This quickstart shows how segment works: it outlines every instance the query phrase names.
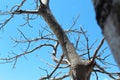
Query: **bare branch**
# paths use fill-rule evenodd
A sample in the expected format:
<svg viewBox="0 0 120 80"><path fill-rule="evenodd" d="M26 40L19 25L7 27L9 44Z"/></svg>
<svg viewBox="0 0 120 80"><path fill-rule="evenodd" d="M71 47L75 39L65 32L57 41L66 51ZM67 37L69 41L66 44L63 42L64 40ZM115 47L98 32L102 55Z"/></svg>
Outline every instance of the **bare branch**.
<svg viewBox="0 0 120 80"><path fill-rule="evenodd" d="M14 16L14 14L12 14L9 18L4 21L6 22L0 23L0 30L11 20ZM20 4L18 6L17 4L17 8L16 11L20 9L26 1L27 0L22 0ZM15 6L9 11L11 12L16 6Z"/></svg>
<svg viewBox="0 0 120 80"><path fill-rule="evenodd" d="M49 76L41 78L40 80L49 79L54 73L58 68L64 56L65 55L62 55L60 60L56 67Z"/></svg>
<svg viewBox="0 0 120 80"><path fill-rule="evenodd" d="M88 56L89 60L90 58L90 53L89 48L90 50L89 46L89 42L88 38L82 28L80 28L83 33L84 36L86 41L86 45Z"/></svg>
<svg viewBox="0 0 120 80"><path fill-rule="evenodd" d="M28 11L22 10L17 10L14 12L11 13L14 14L38 14L38 10L26 10Z"/></svg>
<svg viewBox="0 0 120 80"><path fill-rule="evenodd" d="M119 76L120 73L112 73L108 72L103 68L99 66L101 65L96 64L97 68L101 69L100 70L96 70L94 71L100 72L106 74L113 79L117 80L116 79L118 78L114 76Z"/></svg>
<svg viewBox="0 0 120 80"><path fill-rule="evenodd" d="M100 43L98 47L95 51L92 59L92 62L94 62L97 54L99 50L103 44L104 42L104 38L103 38Z"/></svg>

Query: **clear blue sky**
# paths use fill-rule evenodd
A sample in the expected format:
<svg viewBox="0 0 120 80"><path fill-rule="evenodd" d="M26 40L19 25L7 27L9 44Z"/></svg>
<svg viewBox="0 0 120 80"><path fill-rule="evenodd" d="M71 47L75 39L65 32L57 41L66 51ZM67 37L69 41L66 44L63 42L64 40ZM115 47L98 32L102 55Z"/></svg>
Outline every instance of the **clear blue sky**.
<svg viewBox="0 0 120 80"><path fill-rule="evenodd" d="M95 17L94 10L92 5L91 0L50 0L50 7L52 12L60 24L64 29L68 29L72 24L76 16L80 15L80 16L75 26L79 28L79 26L82 26L84 30L86 30L88 31L87 35L89 36L90 42L91 43L98 39L98 41L96 44L97 46L102 37L102 33L96 22ZM46 73L38 68L41 67L45 69L49 69L50 72L52 70L51 67L46 66L46 64L41 61L41 58L45 60L45 61L49 61L54 64L54 63L50 61L50 55L51 49L49 48L44 48L40 49L31 54L27 55L26 56L27 60L23 57L19 58L14 69L13 68L12 69L13 63L4 64L0 64L0 80L37 80L42 76ZM30 38L38 37L38 30L40 29L40 25L45 26L46 24L42 18L40 18L34 21L30 21L33 26L33 28L28 27L27 25L22 27L20 25L24 23L26 21L24 20L23 19L23 15L17 15L4 27L4 31L1 31L0 34L0 57L4 57L10 55L14 55L9 53L13 52L17 54L21 53L24 49L26 45L19 45L18 43L18 47L14 46L16 45L11 39L11 37L15 38L20 39L20 34L17 29L20 29L24 34ZM0 2L0 11L6 11L10 9L13 5L20 4L18 3L22 0L3 0L1 1ZM24 6L20 9L28 10L26 9L34 9L34 0L28 0ZM101 80L107 79L109 80L109 78L105 75L99 75ZM109 61L113 63L115 63L113 58L112 56L106 61ZM5 15L3 16L0 15L0 22L6 18ZM108 49L107 52L104 53L107 54L111 53ZM112 69L112 70L116 71L118 69L116 68ZM41 43L39 43L34 43L34 45L37 45ZM105 42L104 47L108 46L107 45ZM92 78L91 80L95 80L96 79ZM91 75L94 77L96 75ZM39 53L39 56L35 56L38 55ZM95 46L94 48L96 48Z"/></svg>

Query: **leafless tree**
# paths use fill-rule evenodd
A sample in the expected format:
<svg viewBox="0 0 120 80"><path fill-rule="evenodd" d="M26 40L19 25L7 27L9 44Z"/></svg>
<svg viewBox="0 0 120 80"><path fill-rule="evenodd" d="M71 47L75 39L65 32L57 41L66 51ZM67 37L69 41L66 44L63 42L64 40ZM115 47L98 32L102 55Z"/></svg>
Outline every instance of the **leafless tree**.
<svg viewBox="0 0 120 80"><path fill-rule="evenodd" d="M11 57L0 58L0 60L2 60L6 62L4 63L13 62L14 62L14 66L16 65L17 59L28 54L32 53L37 50L43 47L51 47L53 48L52 57L53 60L56 64L57 65L52 67L54 67L54 69L51 73L46 75L45 77L41 77L40 80L44 80L48 79L53 80L61 80L67 77L71 76L71 79L74 80L90 80L91 75L92 73L96 74L96 79L98 80L98 76L100 76L96 73L100 73L107 74L110 78L114 79L118 79L120 73L118 72L109 72L96 61L97 60L101 63L106 64L105 59L110 56L109 55L102 57L104 51L103 49L99 55L98 52L102 46L104 42L104 37L101 41L97 48L93 54L94 55L90 55L90 50L94 44L94 42L90 47L89 44L89 40L86 34L86 30L85 32L81 27L80 30L72 29L72 28L74 25L69 29L66 31L63 30L61 26L57 21L51 11L49 5L49 0L35 0L36 6L37 7L36 10L22 10L20 9L24 4L27 0L22 0L22 2L18 5L13 6L11 10L7 13L6 14L10 14L10 17L0 24L0 29L3 29L8 22L10 22L10 20L14 18L15 15L27 14L26 23L22 25L24 25L28 24L31 28L32 27L29 22L31 20L37 19L35 18L30 18L29 15L31 14L39 16L42 16L45 21L53 32L49 31L50 30L45 27L40 26L44 29L44 30L48 32L48 34L42 34L44 33L40 32L40 37L32 39L29 39L22 31L18 29L18 30L24 39L25 40L17 40L13 38L12 39L17 43L28 43L28 44L24 52ZM80 43L80 39L81 33L84 37L86 42L81 44L85 45L86 49L85 49L87 52L83 54L79 55L78 52L79 51L80 51L79 47ZM53 75L57 69L60 69L58 68L66 69L64 68L69 68L69 72L60 77L54 76L53 78ZM78 35L75 42L75 45L71 42L69 37L67 36L72 33ZM36 42L38 41L45 41L45 43L39 45L34 48L30 48L32 43ZM59 45L61 46L63 54L62 52L60 59L58 59L57 54L57 52ZM60 66L61 64L65 64L67 66ZM83 56L87 56L87 59L84 59ZM48 72L47 70L40 68L41 69L47 72ZM51 64L47 63L45 63L49 65ZM3 13L4 15L5 13L5 12ZM57 39L55 37L56 35ZM59 72L58 74L60 74Z"/></svg>

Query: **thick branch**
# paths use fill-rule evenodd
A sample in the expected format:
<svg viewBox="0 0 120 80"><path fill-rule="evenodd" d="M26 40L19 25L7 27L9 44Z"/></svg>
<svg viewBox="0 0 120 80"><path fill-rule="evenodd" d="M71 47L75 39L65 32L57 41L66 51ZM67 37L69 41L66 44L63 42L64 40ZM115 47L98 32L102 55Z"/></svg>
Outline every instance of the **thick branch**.
<svg viewBox="0 0 120 80"><path fill-rule="evenodd" d="M43 0L41 0L41 4L38 11L25 11L19 10L21 11L16 11L17 14L25 13L30 14L32 13L33 14L35 13L36 15L36 13L42 16L47 23L58 39L59 42L62 48L64 54L69 61L71 65L71 70L73 79L76 80L88 80L90 79L90 75L93 69L94 65L95 64L90 64L90 61L84 60L81 58L80 58L75 49L73 45L68 38L64 31L55 18L51 12L49 8L48 3L49 1L50 0L46 0L44 1L48 1L46 4L46 2L44 3L42 2Z"/></svg>
<svg viewBox="0 0 120 80"><path fill-rule="evenodd" d="M74 80L89 80L90 78L90 73L91 73L94 66L94 64L90 64L89 61L86 61L80 58L76 52L74 47L72 43L70 41L62 28L56 20L52 14L49 8L45 7L47 6L43 7L45 6L41 4L40 9L39 7L39 12L38 12L45 20L54 33L58 39L64 53L67 58L70 62L71 64L71 68L72 76Z"/></svg>
<svg viewBox="0 0 120 80"><path fill-rule="evenodd" d="M69 40L67 36L62 28L58 23L52 14L49 8L40 7L39 9L39 13L45 20L48 24L49 26L55 34L59 41L61 45L63 51L68 60L70 60L70 62L74 61L70 59L75 59L73 58L78 59L75 61L79 61L79 59L78 55L77 55L75 50L73 46ZM71 51L66 48L68 47L72 50ZM70 44L71 46L70 48L69 46Z"/></svg>

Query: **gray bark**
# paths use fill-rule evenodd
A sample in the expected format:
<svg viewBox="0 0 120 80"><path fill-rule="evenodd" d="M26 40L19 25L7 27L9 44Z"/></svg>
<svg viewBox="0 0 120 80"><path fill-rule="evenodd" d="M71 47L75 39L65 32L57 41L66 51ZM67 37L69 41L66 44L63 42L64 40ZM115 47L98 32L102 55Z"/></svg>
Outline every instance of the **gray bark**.
<svg viewBox="0 0 120 80"><path fill-rule="evenodd" d="M93 0L94 5L96 13L96 18L99 17L99 21L98 19L97 21L102 30L104 36L107 41L109 46L110 46L113 56L114 54L115 59L119 66L120 68L120 58L119 60L120 56L120 0ZM109 3L109 7L107 7L105 8L104 6L108 5ZM101 6L98 6L99 3L99 5L102 4ZM97 4L94 3L97 2ZM98 15L101 14L101 16ZM103 1L104 3L101 2ZM107 1L106 3L104 2ZM104 12L104 16L103 14ZM100 10L102 11L99 11ZM110 13L107 13L108 12Z"/></svg>
<svg viewBox="0 0 120 80"><path fill-rule="evenodd" d="M13 14L20 14L24 13L29 14L38 14L43 17L43 18L49 26L56 36L60 44L65 57L67 58L70 63L70 76L72 76L73 80L90 80L90 78L91 72L92 72L95 65L95 59L97 52L103 43L104 41L104 39L103 39L101 44L97 50L96 49L95 55L94 55L92 60L84 60L80 57L79 56L76 51L73 44L71 42L67 36L64 31L55 18L52 13L49 7L49 0L40 0L40 4L41 3L38 10L32 11L27 11L21 10L13 12ZM44 1L46 2L41 2Z"/></svg>
<svg viewBox="0 0 120 80"><path fill-rule="evenodd" d="M71 69L70 69L72 73L72 76L74 80L88 80L91 78L89 77L91 73L94 66L93 62L91 63L88 61L86 61L80 58L78 54L77 54L73 45L70 41L62 28L52 14L49 8L50 7L43 7L45 6L41 4L40 9L39 7L39 12L38 12L44 19L47 23L58 39L61 46L64 54L67 59L68 59L71 64Z"/></svg>

